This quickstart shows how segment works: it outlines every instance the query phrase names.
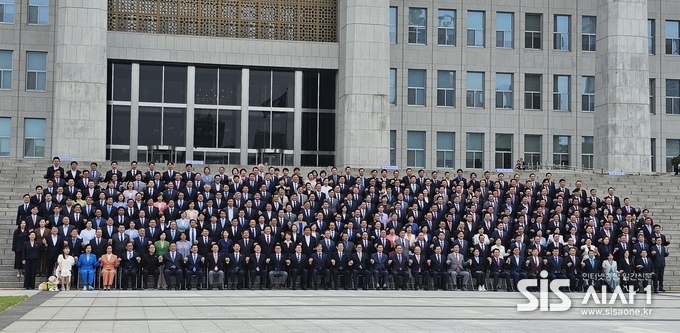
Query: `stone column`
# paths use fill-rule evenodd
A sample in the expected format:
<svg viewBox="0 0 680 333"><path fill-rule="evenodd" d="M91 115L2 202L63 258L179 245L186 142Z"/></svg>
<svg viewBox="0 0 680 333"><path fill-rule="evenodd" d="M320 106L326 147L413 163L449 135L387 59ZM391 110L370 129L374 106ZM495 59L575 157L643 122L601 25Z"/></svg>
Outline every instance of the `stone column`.
<svg viewBox="0 0 680 333"><path fill-rule="evenodd" d="M339 0L339 62L336 149L336 166L375 167L389 164L389 67L390 61L389 38L389 0Z"/></svg>
<svg viewBox="0 0 680 333"><path fill-rule="evenodd" d="M56 33L54 86L52 154L56 156L70 156L82 161L101 161L105 159L106 130L107 42L107 1L57 0L56 5Z"/></svg>
<svg viewBox="0 0 680 333"><path fill-rule="evenodd" d="M595 170L635 172L651 172L651 167L649 93L649 63L647 51L647 0L598 0L597 21L595 115L594 124L594 166Z"/></svg>

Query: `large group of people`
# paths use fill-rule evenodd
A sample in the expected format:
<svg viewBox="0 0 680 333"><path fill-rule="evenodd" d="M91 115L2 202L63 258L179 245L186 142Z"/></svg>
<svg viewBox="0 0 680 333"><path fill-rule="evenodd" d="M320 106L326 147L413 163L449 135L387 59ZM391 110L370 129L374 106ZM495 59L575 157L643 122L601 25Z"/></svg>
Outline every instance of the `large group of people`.
<svg viewBox="0 0 680 333"><path fill-rule="evenodd" d="M668 240L646 210L635 209L628 198L619 198L611 186L602 197L596 189L586 190L580 180L569 190L564 179L554 180L549 172L541 180L533 172L523 181L518 174L507 180L502 172L494 180L487 171L479 179L473 171L465 178L462 171L427 174L407 168L404 177L396 170L332 169L301 175L299 167L292 170L259 165L251 170L233 168L228 175L222 166L214 176L208 166L199 174L187 163L184 171L176 171L172 162L162 172L151 162L143 172L134 161L124 174L113 161L108 171L100 172L96 163L82 171L74 160L65 172L56 156L45 174L46 186L36 186L34 195L25 194L17 213L13 247L16 254L15 268L26 289L35 289L36 277L60 276L63 290L74 288L111 290L115 288L214 289L273 288L354 289L497 290L516 291L520 279L538 279L545 270L549 279L570 279L572 292L597 283L610 288L641 288L651 282L655 292L662 291Z"/></svg>

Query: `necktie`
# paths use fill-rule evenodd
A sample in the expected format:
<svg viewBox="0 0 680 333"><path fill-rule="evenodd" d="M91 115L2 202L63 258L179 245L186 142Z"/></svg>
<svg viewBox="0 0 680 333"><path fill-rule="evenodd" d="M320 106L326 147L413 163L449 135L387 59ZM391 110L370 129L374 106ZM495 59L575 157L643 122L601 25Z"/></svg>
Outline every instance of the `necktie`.
<svg viewBox="0 0 680 333"><path fill-rule="evenodd" d="M132 257L132 253L130 252L128 252L128 259L129 261Z"/></svg>
<svg viewBox="0 0 680 333"><path fill-rule="evenodd" d="M301 260L300 254L297 254L297 258L298 264Z"/></svg>
<svg viewBox="0 0 680 333"><path fill-rule="evenodd" d="M171 254L171 258L174 263L175 260L175 252L172 252Z"/></svg>

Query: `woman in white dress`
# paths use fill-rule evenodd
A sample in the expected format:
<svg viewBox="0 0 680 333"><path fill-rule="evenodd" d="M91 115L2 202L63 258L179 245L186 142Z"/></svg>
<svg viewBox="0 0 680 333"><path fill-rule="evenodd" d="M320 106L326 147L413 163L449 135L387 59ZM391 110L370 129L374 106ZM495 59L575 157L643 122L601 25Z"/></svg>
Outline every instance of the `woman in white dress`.
<svg viewBox="0 0 680 333"><path fill-rule="evenodd" d="M599 252L597 247L593 245L592 244L592 240L590 239L586 239L586 241L585 245L581 246L581 250L583 253L583 260L587 259L588 257L588 253L590 250L594 251L595 256L599 258Z"/></svg>
<svg viewBox="0 0 680 333"><path fill-rule="evenodd" d="M613 292L619 284L619 278L618 271L617 262L613 260L613 254L609 253L606 260L602 262L603 272L605 276L605 280Z"/></svg>
<svg viewBox="0 0 680 333"><path fill-rule="evenodd" d="M134 188L134 183L132 182L128 182L127 184L127 188L122 194L124 195L125 201L126 202L129 200L135 200L136 194L138 193Z"/></svg>
<svg viewBox="0 0 680 333"><path fill-rule="evenodd" d="M79 238L82 240L83 244L89 244L91 240L95 238L96 234L96 229L95 231L92 227L92 223L91 221L87 221L85 225L86 227L85 229L80 232Z"/></svg>
<svg viewBox="0 0 680 333"><path fill-rule="evenodd" d="M186 219L190 220L194 220L198 219L199 213L199 211L195 209L195 204L192 200L190 203L189 201L188 209L185 211L184 212L186 215Z"/></svg>
<svg viewBox="0 0 680 333"><path fill-rule="evenodd" d="M62 288L61 290L70 290L71 269L74 264L74 258L70 254L70 249L68 246L64 246L62 252L57 261L58 265L57 270L60 277Z"/></svg>

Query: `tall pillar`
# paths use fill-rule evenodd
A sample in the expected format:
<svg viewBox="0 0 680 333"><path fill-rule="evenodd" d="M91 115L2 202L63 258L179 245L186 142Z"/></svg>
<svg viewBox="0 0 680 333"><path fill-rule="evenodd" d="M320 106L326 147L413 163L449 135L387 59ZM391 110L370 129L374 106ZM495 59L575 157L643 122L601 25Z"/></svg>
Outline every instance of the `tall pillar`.
<svg viewBox="0 0 680 333"><path fill-rule="evenodd" d="M54 83L53 124L52 153L56 156L67 156L74 157L78 160L101 161L105 159L106 130L107 40L107 1L57 0L56 5L56 34Z"/></svg>
<svg viewBox="0 0 680 333"><path fill-rule="evenodd" d="M389 0L339 0L339 62L336 147L336 165L343 166L349 165L355 167L376 167L389 164L389 68L390 60L389 37Z"/></svg>
<svg viewBox="0 0 680 333"><path fill-rule="evenodd" d="M649 95L649 63L647 51L647 0L598 0L597 20L596 70L594 157L594 166L596 170L634 172L650 172L651 168Z"/></svg>

